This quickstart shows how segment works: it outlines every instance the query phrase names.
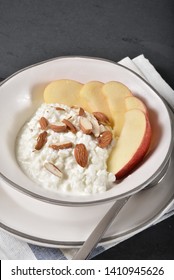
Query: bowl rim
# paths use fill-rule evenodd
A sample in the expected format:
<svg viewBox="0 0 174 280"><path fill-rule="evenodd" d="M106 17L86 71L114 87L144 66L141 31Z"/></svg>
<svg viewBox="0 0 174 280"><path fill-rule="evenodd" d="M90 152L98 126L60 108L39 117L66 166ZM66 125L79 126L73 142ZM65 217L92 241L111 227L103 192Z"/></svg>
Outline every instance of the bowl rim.
<svg viewBox="0 0 174 280"><path fill-rule="evenodd" d="M13 77L27 70L36 66L42 65L55 60L66 59L86 59L97 60L107 62L118 66L125 69L130 72L136 76L146 84L152 90L153 90L162 101L168 113L170 122L171 132L171 136L169 148L163 161L154 174L150 176L147 180L133 189L122 194L117 195L109 197L96 200L88 201L71 201L55 199L44 196L31 191L21 186L10 180L10 179L0 172L0 176L9 186L14 188L19 191L33 198L44 202L62 206L71 206L69 207L76 206L92 206L103 203L107 203L111 201L118 200L136 193L144 188L154 181L160 174L163 170L169 160L173 149L174 143L173 139L174 133L174 126L172 120L173 115L174 117L174 109L160 94L151 84L137 73L131 69L117 62L108 59L89 56L72 55L68 56L61 56L42 61L36 63L23 68L17 71L5 79L0 83L0 87Z"/></svg>

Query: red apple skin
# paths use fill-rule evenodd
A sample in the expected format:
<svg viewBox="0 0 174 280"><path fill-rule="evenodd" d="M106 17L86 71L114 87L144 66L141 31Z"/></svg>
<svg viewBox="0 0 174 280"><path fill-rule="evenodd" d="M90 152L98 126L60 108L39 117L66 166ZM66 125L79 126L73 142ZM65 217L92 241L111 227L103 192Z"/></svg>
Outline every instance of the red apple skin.
<svg viewBox="0 0 174 280"><path fill-rule="evenodd" d="M116 180L120 180L129 175L138 164L142 161L146 154L150 146L152 134L152 131L149 119L147 115L146 116L146 127L145 134L139 147L129 162L121 169L115 174L116 176Z"/></svg>

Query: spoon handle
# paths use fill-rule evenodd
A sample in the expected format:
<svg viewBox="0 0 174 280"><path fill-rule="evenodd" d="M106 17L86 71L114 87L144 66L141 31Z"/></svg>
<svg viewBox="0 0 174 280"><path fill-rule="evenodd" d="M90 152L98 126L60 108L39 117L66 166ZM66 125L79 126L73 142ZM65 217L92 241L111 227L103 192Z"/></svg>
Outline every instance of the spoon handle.
<svg viewBox="0 0 174 280"><path fill-rule="evenodd" d="M128 201L129 197L127 197L116 201L107 212L94 229L90 235L79 250L75 256L73 256L72 260L86 260L92 250L93 249L94 249L100 240L103 235L106 231L113 220L115 218L126 203Z"/></svg>

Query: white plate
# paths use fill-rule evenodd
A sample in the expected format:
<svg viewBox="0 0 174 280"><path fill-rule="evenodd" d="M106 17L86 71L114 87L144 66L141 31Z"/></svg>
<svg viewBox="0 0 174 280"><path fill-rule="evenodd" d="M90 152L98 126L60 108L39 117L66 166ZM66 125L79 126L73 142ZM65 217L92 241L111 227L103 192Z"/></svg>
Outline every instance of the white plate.
<svg viewBox="0 0 174 280"><path fill-rule="evenodd" d="M109 61L98 59L82 57L63 57L37 64L20 71L9 78L2 83L0 89L0 119L5 121L1 124L0 167L0 175L12 186L28 195L50 203L65 205L78 205L95 204L100 202L104 202L132 194L140 190L155 178L161 171L169 157L172 149L172 134L171 121L167 107L152 87L135 73L120 65ZM148 107L153 134L152 143L148 156L136 170L121 182L117 183L111 190L101 194L81 196L66 195L45 190L38 186L23 173L16 161L15 152L15 140L19 130L23 125L31 116L43 101L43 91L45 87L50 81L63 78L72 79L85 83L91 80L98 80L104 82L115 80L122 82L129 87L133 94L141 98Z"/></svg>
<svg viewBox="0 0 174 280"><path fill-rule="evenodd" d="M4 181L0 181L0 227L17 237L33 244L62 248L77 247L81 245L89 235L92 230L105 213L112 204L111 202L106 204L84 207L67 207L56 205L51 205L37 200L18 192L19 191L9 189ZM107 244L121 240L141 231L153 224L169 209L174 201L174 183L173 179L174 161L174 151L172 157L167 173L161 182L153 188L144 190L134 195L127 203L103 237L100 244Z"/></svg>

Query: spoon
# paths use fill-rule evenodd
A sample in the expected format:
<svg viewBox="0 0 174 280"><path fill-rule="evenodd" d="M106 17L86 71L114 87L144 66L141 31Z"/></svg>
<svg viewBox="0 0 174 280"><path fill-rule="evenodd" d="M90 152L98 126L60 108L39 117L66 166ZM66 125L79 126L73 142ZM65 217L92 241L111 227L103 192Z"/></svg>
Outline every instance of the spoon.
<svg viewBox="0 0 174 280"><path fill-rule="evenodd" d="M72 260L83 260L87 259L90 253L96 246L101 239L104 234L109 227L112 222L116 217L124 206L128 201L131 196L128 196L114 202L114 203L102 218L100 221L89 236L77 253L73 256ZM155 180L144 189L143 190L152 188L160 182L161 182L167 172L170 161L171 160L169 160L164 167L160 174L157 176Z"/></svg>
<svg viewBox="0 0 174 280"><path fill-rule="evenodd" d="M100 221L87 239L79 250L75 256L73 256L72 260L86 260L93 248L95 248L98 243L103 235L106 231L111 223L118 214L123 207L127 202L130 197L130 196L116 201L107 212L103 218Z"/></svg>

